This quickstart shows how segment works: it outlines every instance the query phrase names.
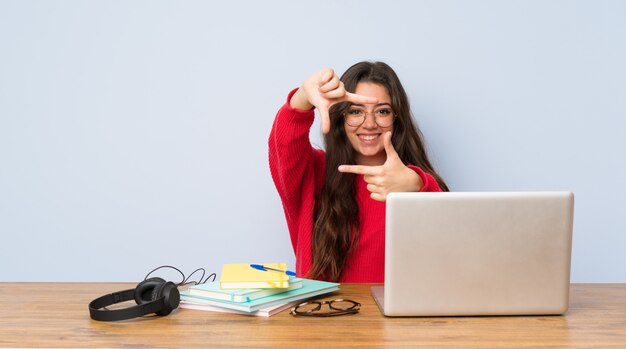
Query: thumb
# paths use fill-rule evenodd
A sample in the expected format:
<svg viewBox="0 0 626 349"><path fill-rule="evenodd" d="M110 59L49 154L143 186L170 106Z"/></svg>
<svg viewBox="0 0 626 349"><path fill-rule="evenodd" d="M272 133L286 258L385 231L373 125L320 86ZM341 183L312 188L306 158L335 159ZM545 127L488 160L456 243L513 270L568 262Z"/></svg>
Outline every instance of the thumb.
<svg viewBox="0 0 626 349"><path fill-rule="evenodd" d="M319 110L321 118L321 126L323 134L327 134L330 130L330 120L328 107L323 106L319 108Z"/></svg>
<svg viewBox="0 0 626 349"><path fill-rule="evenodd" d="M384 135L384 146L387 157L386 163L393 159L399 159L399 156L396 151L391 141L392 136L392 132L386 132Z"/></svg>

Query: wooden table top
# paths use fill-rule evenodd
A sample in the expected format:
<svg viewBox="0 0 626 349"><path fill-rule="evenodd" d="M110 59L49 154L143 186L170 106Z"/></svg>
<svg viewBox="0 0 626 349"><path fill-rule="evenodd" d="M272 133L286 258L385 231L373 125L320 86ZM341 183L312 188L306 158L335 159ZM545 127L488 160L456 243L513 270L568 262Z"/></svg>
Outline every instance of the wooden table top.
<svg viewBox="0 0 626 349"><path fill-rule="evenodd" d="M464 347L496 348L603 347L626 348L626 284L571 284L570 309L564 316L447 317L441 318L387 318L381 315L370 293L370 284L343 284L340 291L327 296L323 299L348 298L362 303L361 312L357 315L328 318L293 318L287 310L268 318L180 309L165 317L148 317L118 322L98 322L90 319L87 304L93 299L103 294L134 287L127 283L0 283L0 347L119 347L123 348L206 347L278 347L282 348L305 347L443 347L447 348Z"/></svg>

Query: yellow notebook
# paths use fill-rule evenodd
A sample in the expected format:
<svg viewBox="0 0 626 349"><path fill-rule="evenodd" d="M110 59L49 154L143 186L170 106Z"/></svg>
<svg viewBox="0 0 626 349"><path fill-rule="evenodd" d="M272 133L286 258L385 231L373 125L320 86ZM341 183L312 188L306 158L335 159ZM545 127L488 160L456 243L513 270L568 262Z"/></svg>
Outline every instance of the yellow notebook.
<svg viewBox="0 0 626 349"><path fill-rule="evenodd" d="M265 271L254 269L248 264L224 264L222 270L220 280L220 288L225 289L269 288L289 288L289 276L283 273L272 271ZM286 270L287 268L286 263L261 263L265 266L277 269Z"/></svg>

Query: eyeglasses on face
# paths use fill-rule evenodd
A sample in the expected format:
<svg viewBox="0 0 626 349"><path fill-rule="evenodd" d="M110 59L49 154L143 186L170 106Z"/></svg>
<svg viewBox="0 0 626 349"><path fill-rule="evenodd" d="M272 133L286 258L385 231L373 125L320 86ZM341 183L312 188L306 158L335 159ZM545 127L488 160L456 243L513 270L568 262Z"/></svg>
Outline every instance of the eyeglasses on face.
<svg viewBox="0 0 626 349"><path fill-rule="evenodd" d="M354 314L359 312L361 305L360 303L346 299L336 299L329 301L310 301L301 303L291 309L290 314L296 316L330 317L335 316ZM322 305L328 305L329 310L322 310Z"/></svg>
<svg viewBox="0 0 626 349"><path fill-rule="evenodd" d="M378 126L383 128L390 127L393 123L395 116L393 109L387 105L376 108L372 112L368 112L365 108L358 106L350 106L347 111L343 112L345 123L352 127L358 127L362 125L365 121L368 114L373 114L375 122Z"/></svg>

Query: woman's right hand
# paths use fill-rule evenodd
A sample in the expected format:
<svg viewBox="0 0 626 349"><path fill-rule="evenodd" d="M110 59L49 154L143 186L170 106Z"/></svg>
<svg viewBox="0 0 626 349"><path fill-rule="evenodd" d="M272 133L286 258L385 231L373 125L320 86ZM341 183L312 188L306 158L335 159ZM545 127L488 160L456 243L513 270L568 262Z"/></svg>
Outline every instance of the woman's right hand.
<svg viewBox="0 0 626 349"><path fill-rule="evenodd" d="M306 79L296 93L292 97L290 103L291 107L303 110L308 110L315 107L320 111L322 131L326 135L330 129L329 108L333 105L340 102L351 102L357 104L373 104L378 102L378 98L358 95L345 90L343 83L331 68L327 68L315 73Z"/></svg>

